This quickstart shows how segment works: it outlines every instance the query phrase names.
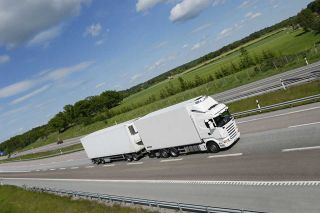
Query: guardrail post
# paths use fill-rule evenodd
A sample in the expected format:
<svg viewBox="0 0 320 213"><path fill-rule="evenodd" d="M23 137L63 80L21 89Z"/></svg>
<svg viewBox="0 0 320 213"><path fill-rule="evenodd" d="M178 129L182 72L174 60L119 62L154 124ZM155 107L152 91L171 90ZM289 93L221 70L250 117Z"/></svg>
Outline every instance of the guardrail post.
<svg viewBox="0 0 320 213"><path fill-rule="evenodd" d="M261 111L261 109L258 99L256 99L257 107L259 111L260 113Z"/></svg>
<svg viewBox="0 0 320 213"><path fill-rule="evenodd" d="M286 89L286 87L283 80L280 78L280 81L282 86L285 91Z"/></svg>
<svg viewBox="0 0 320 213"><path fill-rule="evenodd" d="M60 152L61 156L63 153L60 148Z"/></svg>
<svg viewBox="0 0 320 213"><path fill-rule="evenodd" d="M305 56L304 60L305 58L306 65L309 65L307 58Z"/></svg>

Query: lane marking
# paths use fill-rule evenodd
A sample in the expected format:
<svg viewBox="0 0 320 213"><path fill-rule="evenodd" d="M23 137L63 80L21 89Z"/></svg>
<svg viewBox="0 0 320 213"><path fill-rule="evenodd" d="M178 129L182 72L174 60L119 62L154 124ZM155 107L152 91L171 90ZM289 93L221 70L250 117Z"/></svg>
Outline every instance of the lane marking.
<svg viewBox="0 0 320 213"><path fill-rule="evenodd" d="M291 112L283 113L275 115L262 117L261 118L257 118L249 120L241 121L237 121L238 124L250 122L255 121L271 118L283 116L285 115L298 113L312 110L317 109L319 109L320 107L319 105L319 107L315 107L299 110Z"/></svg>
<svg viewBox="0 0 320 213"><path fill-rule="evenodd" d="M320 146L314 146L310 147L302 147L296 148L282 149L282 152L286 152L297 151L309 150L320 149Z"/></svg>
<svg viewBox="0 0 320 213"><path fill-rule="evenodd" d="M209 158L214 158L227 157L240 156L244 154L242 153L233 153L235 154L231 154L217 155L213 155L207 157Z"/></svg>
<svg viewBox="0 0 320 213"><path fill-rule="evenodd" d="M94 168L96 166L87 166L84 168Z"/></svg>
<svg viewBox="0 0 320 213"><path fill-rule="evenodd" d="M134 162L130 163L127 163L127 165L139 165L144 163L142 162Z"/></svg>
<svg viewBox="0 0 320 213"><path fill-rule="evenodd" d="M0 178L3 180L15 180L38 181L56 181L63 182L61 181L68 182L81 182L114 183L139 183L164 184L162 183L171 184L190 184L211 185L229 185L252 186L320 186L320 181L228 181L218 180L214 181L206 180L116 180L94 179L63 179L41 178Z"/></svg>
<svg viewBox="0 0 320 213"><path fill-rule="evenodd" d="M42 171L38 169L39 170L34 170L37 172Z"/></svg>
<svg viewBox="0 0 320 213"><path fill-rule="evenodd" d="M23 171L14 170L12 171L0 171L0 173L28 173L32 171L21 170ZM1 177L1 179L2 179L2 178Z"/></svg>
<svg viewBox="0 0 320 213"><path fill-rule="evenodd" d="M49 170L53 171L57 169L52 168Z"/></svg>
<svg viewBox="0 0 320 213"><path fill-rule="evenodd" d="M320 124L320 122L313 122L315 123L309 123L297 125L287 127L289 128L293 128L298 127L311 125Z"/></svg>
<svg viewBox="0 0 320 213"><path fill-rule="evenodd" d="M116 165L114 164L110 164L106 165L103 165L103 167L112 167Z"/></svg>
<svg viewBox="0 0 320 213"><path fill-rule="evenodd" d="M65 170L67 168L58 168L61 170Z"/></svg>
<svg viewBox="0 0 320 213"><path fill-rule="evenodd" d="M183 160L183 158L179 158L177 159L170 159L164 160L160 160L160 162L168 162L179 161Z"/></svg>
<svg viewBox="0 0 320 213"><path fill-rule="evenodd" d="M80 167L72 167L69 169L78 169Z"/></svg>

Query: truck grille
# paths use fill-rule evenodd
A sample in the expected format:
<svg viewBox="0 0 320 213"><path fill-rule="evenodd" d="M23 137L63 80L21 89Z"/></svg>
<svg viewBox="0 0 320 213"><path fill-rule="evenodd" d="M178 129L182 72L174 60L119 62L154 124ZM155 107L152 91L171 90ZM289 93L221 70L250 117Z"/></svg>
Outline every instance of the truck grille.
<svg viewBox="0 0 320 213"><path fill-rule="evenodd" d="M234 122L233 122L226 128L228 133L230 137L230 139L233 139L237 134L235 127Z"/></svg>

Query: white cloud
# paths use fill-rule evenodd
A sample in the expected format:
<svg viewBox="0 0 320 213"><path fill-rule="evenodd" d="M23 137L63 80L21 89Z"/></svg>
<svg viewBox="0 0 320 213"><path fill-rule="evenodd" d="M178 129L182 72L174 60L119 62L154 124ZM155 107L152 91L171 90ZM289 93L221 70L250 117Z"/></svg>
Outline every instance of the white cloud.
<svg viewBox="0 0 320 213"><path fill-rule="evenodd" d="M96 47L97 46L103 45L106 41L106 39L101 39L95 42Z"/></svg>
<svg viewBox="0 0 320 213"><path fill-rule="evenodd" d="M35 90L30 93L16 99L11 102L11 104L17 104L31 98L32 97L47 90L48 88L49 90L50 85L45 85L40 88Z"/></svg>
<svg viewBox="0 0 320 213"><path fill-rule="evenodd" d="M90 35L90 36L95 37L99 36L102 30L102 27L100 23L95 23L97 24L93 24L87 27L84 34L85 36Z"/></svg>
<svg viewBox="0 0 320 213"><path fill-rule="evenodd" d="M28 45L31 46L41 45L48 46L49 44L52 40L60 35L62 30L62 25L58 25L60 26L56 26L42 32L41 32L38 34L28 42Z"/></svg>
<svg viewBox="0 0 320 213"><path fill-rule="evenodd" d="M153 47L156 49L162 48L163 47L167 45L169 43L167 41L163 41L163 42L158 43Z"/></svg>
<svg viewBox="0 0 320 213"><path fill-rule="evenodd" d="M10 56L6 55L0 55L0 64L6 63L10 61Z"/></svg>
<svg viewBox="0 0 320 213"><path fill-rule="evenodd" d="M60 24L67 18L78 15L80 12L82 5L89 2L91 0L20 0L0 0L0 12L1 16L0 21L0 46L14 47L15 46L33 39L40 33Z"/></svg>
<svg viewBox="0 0 320 213"><path fill-rule="evenodd" d="M103 82L98 84L94 87L97 88L99 88L104 86L105 84L106 86L106 82Z"/></svg>
<svg viewBox="0 0 320 213"><path fill-rule="evenodd" d="M44 82L51 81L55 81L60 80L75 72L78 72L88 68L89 67L95 63L92 61L87 61L80 63L73 66L60 68L50 71L46 70L42 72L35 78L30 80L26 80L18 82L2 88L0 88L0 98L5 98L13 96L26 91L39 84Z"/></svg>
<svg viewBox="0 0 320 213"><path fill-rule="evenodd" d="M152 71L158 68L163 66L169 62L175 59L177 57L174 55L169 56L164 58L162 58L158 60L153 64L149 66L146 67L147 71Z"/></svg>
<svg viewBox="0 0 320 213"><path fill-rule="evenodd" d="M263 14L259 12L253 13L254 12L249 12L244 16L247 18L251 20L252 19L254 19L262 15Z"/></svg>
<svg viewBox="0 0 320 213"><path fill-rule="evenodd" d="M23 81L16 83L13 84L3 88L0 88L0 98L4 98L12 96L25 91L29 89L35 85L35 82L30 80L25 80L27 81Z"/></svg>
<svg viewBox="0 0 320 213"><path fill-rule="evenodd" d="M136 11L139 12L146 11L152 8L158 4L164 2L168 0L137 0L136 7Z"/></svg>
<svg viewBox="0 0 320 213"><path fill-rule="evenodd" d="M241 9L246 8L253 6L256 2L256 0L246 0L242 2L239 6L239 8L243 8Z"/></svg>
<svg viewBox="0 0 320 213"><path fill-rule="evenodd" d="M81 71L91 66L94 62L92 61L87 61L76 65L68 67L60 68L52 71L48 73L45 77L45 79L50 80L59 80L75 72Z"/></svg>
<svg viewBox="0 0 320 213"><path fill-rule="evenodd" d="M183 48L187 48L189 45L190 44L185 44L181 47Z"/></svg>
<svg viewBox="0 0 320 213"><path fill-rule="evenodd" d="M219 34L222 36L226 36L230 35L231 31L232 33L233 28L231 26L230 28L226 28L222 30Z"/></svg>
<svg viewBox="0 0 320 213"><path fill-rule="evenodd" d="M130 81L131 83L134 82L139 79L142 75L143 74L136 74L132 76L131 75Z"/></svg>
<svg viewBox="0 0 320 213"><path fill-rule="evenodd" d="M205 24L204 24L198 27L193 30L192 29L192 33L196 33L207 29L211 27L212 25L212 23L207 23Z"/></svg>
<svg viewBox="0 0 320 213"><path fill-rule="evenodd" d="M201 48L204 46L206 46L204 45L208 42L206 40L202 40L202 41L196 43L191 47L191 51L192 49L193 51Z"/></svg>
<svg viewBox="0 0 320 213"><path fill-rule="evenodd" d="M184 0L180 3L179 3L171 10L169 19L174 22L182 21L180 22L182 22L196 17L212 3L212 0Z"/></svg>

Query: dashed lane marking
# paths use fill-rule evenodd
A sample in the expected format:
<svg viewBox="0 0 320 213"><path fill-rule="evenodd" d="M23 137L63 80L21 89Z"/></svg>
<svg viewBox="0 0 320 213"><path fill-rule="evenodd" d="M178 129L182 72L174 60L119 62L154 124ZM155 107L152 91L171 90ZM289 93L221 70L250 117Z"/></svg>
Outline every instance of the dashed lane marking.
<svg viewBox="0 0 320 213"><path fill-rule="evenodd" d="M58 168L61 170L65 170L67 168Z"/></svg>
<svg viewBox="0 0 320 213"><path fill-rule="evenodd" d="M127 165L139 165L144 163L142 162L134 162L130 163L127 163Z"/></svg>
<svg viewBox="0 0 320 213"><path fill-rule="evenodd" d="M313 125L320 124L320 122L313 122L315 123L309 123L297 125L287 127L289 128L293 128L305 126Z"/></svg>
<svg viewBox="0 0 320 213"><path fill-rule="evenodd" d="M94 168L96 166L87 166L84 168Z"/></svg>
<svg viewBox="0 0 320 213"><path fill-rule="evenodd" d="M49 170L53 171L57 169L52 168Z"/></svg>
<svg viewBox="0 0 320 213"><path fill-rule="evenodd" d="M78 169L80 167L72 167L69 169Z"/></svg>
<svg viewBox="0 0 320 213"><path fill-rule="evenodd" d="M168 162L179 161L183 160L183 158L179 158L177 159L170 159L164 160L160 160L160 162Z"/></svg>
<svg viewBox="0 0 320 213"><path fill-rule="evenodd" d="M227 185L248 186L285 186L283 187L290 186L320 186L320 181L226 181L220 180L222 181L199 180L115 180L93 179L60 179L40 178L2 178L2 180L20 180L43 181L48 181L81 182L94 182L117 183L142 183L161 184L165 183L166 184L188 184L211 185Z"/></svg>
<svg viewBox="0 0 320 213"><path fill-rule="evenodd" d="M227 157L231 157L240 156L244 154L242 153L235 153L233 154L218 155L213 155L207 157L209 158L214 158Z"/></svg>
<svg viewBox="0 0 320 213"><path fill-rule="evenodd" d="M285 152L298 151L311 150L320 149L320 146L314 146L310 147L302 147L296 148L282 149L282 152Z"/></svg>
<svg viewBox="0 0 320 213"><path fill-rule="evenodd" d="M106 164L108 165L103 165L103 167L112 167L116 165L114 164Z"/></svg>

